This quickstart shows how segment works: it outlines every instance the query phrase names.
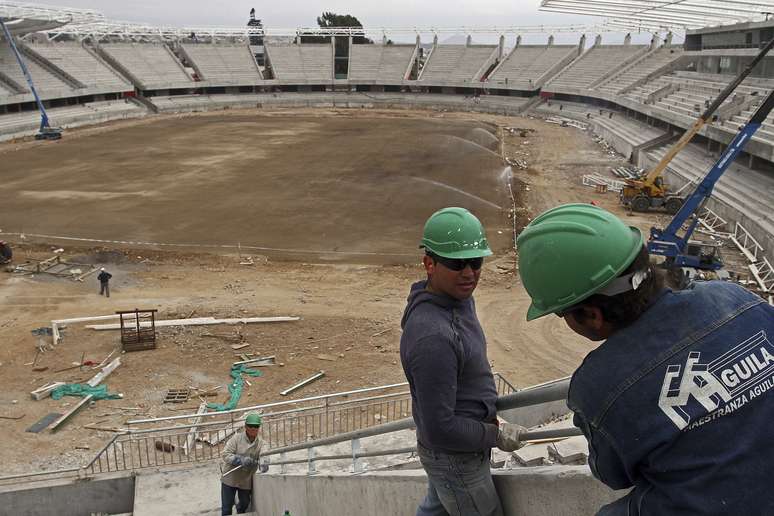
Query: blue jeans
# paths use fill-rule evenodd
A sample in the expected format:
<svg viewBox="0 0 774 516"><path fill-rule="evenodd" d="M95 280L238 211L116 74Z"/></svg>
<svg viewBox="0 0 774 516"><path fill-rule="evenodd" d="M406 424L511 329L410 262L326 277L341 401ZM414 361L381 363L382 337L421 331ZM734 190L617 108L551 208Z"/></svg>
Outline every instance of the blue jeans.
<svg viewBox="0 0 774 516"><path fill-rule="evenodd" d="M422 465L428 476L428 493L417 509L416 516L503 516L503 510L491 476L488 452L450 454L429 450L418 443L418 454Z"/></svg>
<svg viewBox="0 0 774 516"><path fill-rule="evenodd" d="M222 513L223 516L231 515L234 504L238 493L237 514L242 514L246 512L251 502L251 490L232 487L222 483L221 486Z"/></svg>

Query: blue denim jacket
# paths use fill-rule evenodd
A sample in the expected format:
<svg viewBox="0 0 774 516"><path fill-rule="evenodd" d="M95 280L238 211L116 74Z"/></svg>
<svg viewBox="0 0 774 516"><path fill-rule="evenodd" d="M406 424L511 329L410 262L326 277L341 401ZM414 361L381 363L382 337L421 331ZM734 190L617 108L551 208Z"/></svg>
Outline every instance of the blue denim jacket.
<svg viewBox="0 0 774 516"><path fill-rule="evenodd" d="M589 440L589 464L595 476L614 490L634 486L629 505L629 515L774 515L774 486L770 477L774 469L774 442L770 426L774 421L774 308L738 285L724 282L705 282L679 292L666 291L635 324L617 332L588 355L573 376L570 387L568 405L575 413L575 422Z"/></svg>

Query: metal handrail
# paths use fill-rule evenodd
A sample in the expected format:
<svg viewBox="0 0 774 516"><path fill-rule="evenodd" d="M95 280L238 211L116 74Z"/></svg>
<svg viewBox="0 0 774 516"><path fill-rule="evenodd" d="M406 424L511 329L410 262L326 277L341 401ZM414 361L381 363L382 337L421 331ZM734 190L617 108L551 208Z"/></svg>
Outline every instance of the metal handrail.
<svg viewBox="0 0 774 516"><path fill-rule="evenodd" d="M322 456L314 456L313 461L354 459L372 457L377 457L417 452L417 446L367 452L355 452L348 454L342 454ZM577 428L563 428L559 429L538 430L529 432L522 434L521 441L525 442L530 441L536 441L558 439L582 435L582 432ZM269 465L283 465L307 463L311 461L308 457L300 459L295 459L275 461L270 461ZM265 456L269 454L262 454Z"/></svg>
<svg viewBox="0 0 774 516"><path fill-rule="evenodd" d="M269 403L225 411L199 414L188 414L139 420L132 420L127 422L127 424L140 424L183 419L190 419L198 417L212 417L224 415L236 414L284 405L297 404L312 401L327 399L378 390L407 386L409 382L403 382L394 384L354 390L293 400ZM302 407L297 410L302 410Z"/></svg>
<svg viewBox="0 0 774 516"><path fill-rule="evenodd" d="M508 410L543 403L566 399L569 388L570 378L564 378L499 397L496 403L497 410ZM268 450L262 455L266 456L323 446L390 433L397 431L414 428L416 426L412 417L399 420L369 428L344 433L324 438ZM580 435L580 431L574 428L569 429L535 431L525 434L524 440L533 440Z"/></svg>

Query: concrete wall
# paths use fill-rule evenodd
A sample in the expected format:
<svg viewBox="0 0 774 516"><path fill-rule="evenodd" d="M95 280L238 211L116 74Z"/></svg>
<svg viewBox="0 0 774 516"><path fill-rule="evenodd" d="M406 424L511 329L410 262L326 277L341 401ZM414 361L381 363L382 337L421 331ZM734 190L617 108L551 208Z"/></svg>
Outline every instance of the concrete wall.
<svg viewBox="0 0 774 516"><path fill-rule="evenodd" d="M624 156L627 160L631 159L635 146L632 142L628 141L625 137L617 133L604 125L592 122L592 127L594 128L594 132L604 139L606 141L619 153Z"/></svg>
<svg viewBox="0 0 774 516"><path fill-rule="evenodd" d="M281 514L287 509L293 514L323 516L400 516L414 514L426 491L426 477L423 471L403 471L351 475L345 474L309 476L303 475L256 475L254 482L254 510L259 514ZM593 478L587 466L548 466L494 472L495 483L507 516L578 516L593 515L603 505L626 493L612 491Z"/></svg>
<svg viewBox="0 0 774 516"><path fill-rule="evenodd" d="M97 513L119 514L132 512L135 480L131 474L122 474L95 479L79 480L64 480L48 481L21 486L0 487L0 514L32 516L81 516Z"/></svg>

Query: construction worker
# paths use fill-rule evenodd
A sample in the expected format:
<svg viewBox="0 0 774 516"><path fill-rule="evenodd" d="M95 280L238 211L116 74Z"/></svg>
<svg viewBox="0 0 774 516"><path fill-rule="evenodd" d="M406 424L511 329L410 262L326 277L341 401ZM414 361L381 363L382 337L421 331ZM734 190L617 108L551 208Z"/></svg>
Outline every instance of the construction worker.
<svg viewBox="0 0 774 516"><path fill-rule="evenodd" d="M250 504L252 496L252 478L259 466L260 454L263 444L260 434L262 419L259 413L250 413L246 416L244 430L238 432L229 439L223 451L223 459L221 484L222 515L231 515L236 500L237 514L245 513ZM269 468L265 465L260 467L263 473Z"/></svg>
<svg viewBox="0 0 774 516"><path fill-rule="evenodd" d="M453 207L437 211L426 222L420 247L425 249L423 260L427 278L412 285L401 324L403 329L400 345L401 362L410 386L413 416L417 428L418 454L428 478L428 492L416 512L417 516L444 515L502 515L503 511L490 473L490 455L492 446L511 452L520 446L519 435L523 428L517 425L503 424L498 427L495 405L497 392L487 355L485 336L478 320L472 295L478 283L484 258L492 254L482 226L478 219L466 209Z"/></svg>
<svg viewBox="0 0 774 516"><path fill-rule="evenodd" d="M627 495L599 510L598 515L774 515L774 492L769 485L774 453L767 430L774 417L774 344L769 340L774 333L774 308L735 283L715 281L696 283L679 292L663 288L660 275L651 263L641 233L602 208L584 204L570 204L551 209L534 219L517 238L521 279L532 300L526 317L530 321L549 314L560 316L571 330L601 345L589 353L572 377L567 401L575 422L589 441L589 464L594 475L614 490L634 487Z"/></svg>
<svg viewBox="0 0 774 516"><path fill-rule="evenodd" d="M0 264L6 264L11 262L13 255L12 249L10 245L5 240L0 240Z"/></svg>
<svg viewBox="0 0 774 516"><path fill-rule="evenodd" d="M112 275L106 271L104 267L100 268L100 273L97 278L100 283L100 295L105 295L106 297L110 297L109 281L112 277Z"/></svg>

